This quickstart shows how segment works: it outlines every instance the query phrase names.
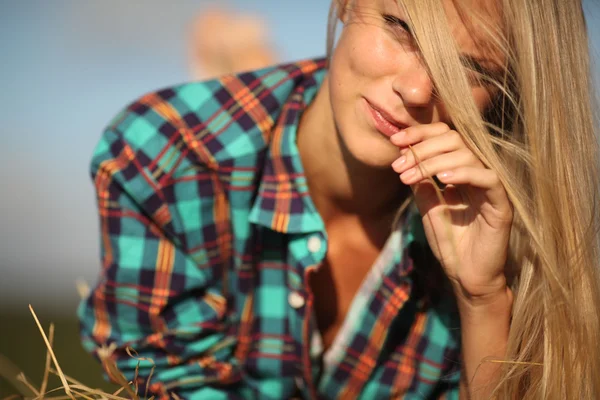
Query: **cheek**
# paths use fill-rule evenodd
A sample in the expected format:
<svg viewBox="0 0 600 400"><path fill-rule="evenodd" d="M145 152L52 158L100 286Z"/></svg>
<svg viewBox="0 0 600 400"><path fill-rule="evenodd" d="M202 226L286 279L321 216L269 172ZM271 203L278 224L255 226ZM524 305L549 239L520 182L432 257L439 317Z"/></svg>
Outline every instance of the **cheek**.
<svg viewBox="0 0 600 400"><path fill-rule="evenodd" d="M481 87L476 88L472 89L472 95L475 102L479 110L483 112L491 105L492 101L492 95L489 90Z"/></svg>
<svg viewBox="0 0 600 400"><path fill-rule="evenodd" d="M492 103L492 98L493 94L490 94L489 90L485 89L481 87L473 88L471 92L475 103L478 109L483 113ZM436 112L437 116L436 120L443 122L448 123L450 122L450 118L447 112L447 110L443 103L436 103Z"/></svg>
<svg viewBox="0 0 600 400"><path fill-rule="evenodd" d="M392 66L397 65L395 54L383 36L380 28L364 24L348 25L341 36L333 55L330 73L332 81L337 81L338 84L346 84L355 90L359 89L362 85L384 76ZM343 79L343 83L339 81Z"/></svg>

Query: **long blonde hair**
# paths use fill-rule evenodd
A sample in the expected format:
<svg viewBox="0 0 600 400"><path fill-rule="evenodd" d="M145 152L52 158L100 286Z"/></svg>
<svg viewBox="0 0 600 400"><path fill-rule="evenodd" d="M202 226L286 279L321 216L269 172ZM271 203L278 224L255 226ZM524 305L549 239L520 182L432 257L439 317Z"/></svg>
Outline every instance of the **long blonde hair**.
<svg viewBox="0 0 600 400"><path fill-rule="evenodd" d="M474 153L490 168L497 171L514 207L514 218L507 271L515 297L510 333L502 375L493 397L527 399L600 399L600 255L598 243L599 219L598 210L599 178L596 103L594 98L586 27L581 0L500 0L503 26L494 26L482 15L475 14L455 0L457 8L473 26L484 32L494 49L502 52L506 60L503 79L481 77L500 91L491 113L483 117L471 97L469 80L448 26L441 0L400 0L415 38L440 100L444 102L454 126ZM328 40L328 54L332 52L338 15L335 0L331 7Z"/></svg>

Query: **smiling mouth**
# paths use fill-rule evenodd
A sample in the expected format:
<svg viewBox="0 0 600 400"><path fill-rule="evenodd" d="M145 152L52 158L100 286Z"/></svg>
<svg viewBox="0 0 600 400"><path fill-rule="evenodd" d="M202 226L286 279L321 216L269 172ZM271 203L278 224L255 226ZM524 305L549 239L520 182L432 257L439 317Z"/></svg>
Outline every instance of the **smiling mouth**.
<svg viewBox="0 0 600 400"><path fill-rule="evenodd" d="M380 110L372 105L368 100L365 100L368 107L368 110L374 125L377 130L381 133L388 137L390 137L406 128L407 126L399 124L391 119L385 112Z"/></svg>

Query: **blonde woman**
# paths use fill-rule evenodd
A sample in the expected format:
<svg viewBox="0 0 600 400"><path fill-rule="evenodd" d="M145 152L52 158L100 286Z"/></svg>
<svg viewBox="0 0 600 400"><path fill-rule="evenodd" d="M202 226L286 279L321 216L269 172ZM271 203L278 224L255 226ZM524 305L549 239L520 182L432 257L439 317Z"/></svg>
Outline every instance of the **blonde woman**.
<svg viewBox="0 0 600 400"><path fill-rule="evenodd" d="M178 86L147 94L126 108L110 125L96 150L92 166L101 220L103 267L100 281L80 309L84 346L104 358L108 352L129 380L137 376L155 396L200 399L251 398L434 399L439 398L600 399L597 174L598 161L585 24L580 0L352 0L333 3L331 29L341 20L342 32L336 45L330 28L330 60L308 60L205 82ZM127 347L154 361L155 369L150 380L152 365L129 357Z"/></svg>

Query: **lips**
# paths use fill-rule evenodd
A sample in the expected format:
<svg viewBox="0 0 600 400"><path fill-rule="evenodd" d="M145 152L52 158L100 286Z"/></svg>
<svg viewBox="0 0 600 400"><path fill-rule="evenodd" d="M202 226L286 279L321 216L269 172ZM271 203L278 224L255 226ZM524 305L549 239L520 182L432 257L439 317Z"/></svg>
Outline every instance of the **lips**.
<svg viewBox="0 0 600 400"><path fill-rule="evenodd" d="M375 127L378 131L386 136L390 137L395 134L399 132L408 126L397 121L388 113L384 110L374 105L365 99L367 105L368 111Z"/></svg>

